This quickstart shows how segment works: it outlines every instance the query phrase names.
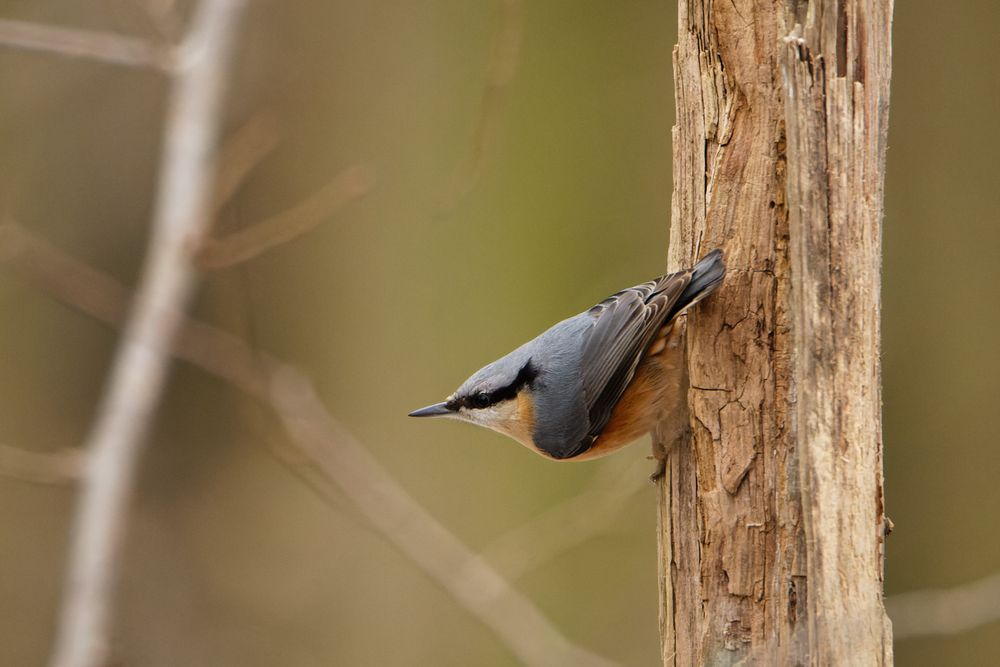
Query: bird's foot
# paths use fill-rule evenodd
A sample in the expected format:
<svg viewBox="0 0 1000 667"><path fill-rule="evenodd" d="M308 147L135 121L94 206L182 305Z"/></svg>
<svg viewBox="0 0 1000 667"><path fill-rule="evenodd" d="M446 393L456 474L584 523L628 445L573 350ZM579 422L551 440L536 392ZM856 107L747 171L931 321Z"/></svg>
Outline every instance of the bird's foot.
<svg viewBox="0 0 1000 667"><path fill-rule="evenodd" d="M666 458L661 458L650 455L649 459L655 459L657 463L654 472L649 477L650 482L656 484L665 477L666 469Z"/></svg>

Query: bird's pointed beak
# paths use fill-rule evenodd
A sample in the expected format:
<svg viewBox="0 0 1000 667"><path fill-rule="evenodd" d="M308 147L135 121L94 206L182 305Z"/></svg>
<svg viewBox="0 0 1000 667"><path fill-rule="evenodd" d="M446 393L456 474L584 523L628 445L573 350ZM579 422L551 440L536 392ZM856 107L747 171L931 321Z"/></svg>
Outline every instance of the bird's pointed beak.
<svg viewBox="0 0 1000 667"><path fill-rule="evenodd" d="M448 407L446 402L440 402L411 412L408 416L413 417L428 417L441 416L453 414L453 410Z"/></svg>

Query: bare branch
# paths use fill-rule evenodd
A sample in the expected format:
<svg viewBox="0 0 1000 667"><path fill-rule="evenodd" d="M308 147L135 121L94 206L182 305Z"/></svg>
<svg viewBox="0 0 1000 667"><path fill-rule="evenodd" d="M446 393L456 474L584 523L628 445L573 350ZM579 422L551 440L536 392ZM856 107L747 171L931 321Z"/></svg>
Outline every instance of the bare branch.
<svg viewBox="0 0 1000 667"><path fill-rule="evenodd" d="M933 635L950 635L962 633L990 623L1000 621L1000 572L981 579L951 588L918 590L891 596L886 599L887 611L893 625L894 640Z"/></svg>
<svg viewBox="0 0 1000 667"><path fill-rule="evenodd" d="M70 258L25 231L14 222L0 223L0 261L13 265L19 272L42 291L55 296L58 300L73 304L80 310L103 322L119 325L124 321L130 295L124 286L109 276Z"/></svg>
<svg viewBox="0 0 1000 667"><path fill-rule="evenodd" d="M277 145L278 133L277 118L269 110L256 113L225 141L219 153L218 170L215 182L214 209L217 213L234 195L249 173Z"/></svg>
<svg viewBox="0 0 1000 667"><path fill-rule="evenodd" d="M329 415L311 386L296 370L285 366L273 375L271 398L288 432L316 463L357 505L360 510L380 531L467 609L491 627L526 665L537 666L609 665L613 663L568 641L528 599L509 585L497 571L478 558L459 540L418 504L382 469L361 444Z"/></svg>
<svg viewBox="0 0 1000 667"><path fill-rule="evenodd" d="M182 14L178 9L176 0L133 0L133 4L137 6L146 16L154 29L163 37L169 39L177 38L182 32Z"/></svg>
<svg viewBox="0 0 1000 667"><path fill-rule="evenodd" d="M524 595L512 588L496 569L474 553L401 488L357 440L330 415L307 380L297 370L249 347L242 339L198 320L184 319L173 354L225 380L272 407L294 441L327 479L341 489L376 529L447 591L459 604L493 630L525 664L535 667L609 667L616 664L569 641ZM30 281L64 303L109 324L118 326L128 298L125 288L111 278L49 246L13 224L0 225L0 260L12 265Z"/></svg>
<svg viewBox="0 0 1000 667"><path fill-rule="evenodd" d="M0 445L0 476L41 484L58 484L75 481L81 476L85 458L81 449L75 448L68 448L44 452L31 451L15 447Z"/></svg>
<svg viewBox="0 0 1000 667"><path fill-rule="evenodd" d="M468 155L458 164L440 204L441 211L449 212L475 186L492 154L503 113L507 89L514 76L519 58L522 31L523 9L521 0L499 0L499 20L494 37L486 83L483 90L475 132Z"/></svg>
<svg viewBox="0 0 1000 667"><path fill-rule="evenodd" d="M40 290L98 320L114 327L123 327L131 295L125 287L113 278L65 254L27 232L15 223L0 224L0 262L8 263ZM184 319L178 334L173 354L214 374L225 377L248 393L259 398L267 393L265 375L255 354L241 339L197 321Z"/></svg>
<svg viewBox="0 0 1000 667"><path fill-rule="evenodd" d="M357 165L342 172L321 189L292 208L220 239L209 239L204 242L198 256L198 265L204 269L222 269L252 259L313 229L348 204L369 192L374 187L374 172L369 166Z"/></svg>
<svg viewBox="0 0 1000 667"><path fill-rule="evenodd" d="M111 608L119 545L126 523L136 465L148 424L157 404L166 376L168 358L196 279L189 255L190 240L201 237L210 213L215 150L225 79L243 2L239 0L203 0L196 9L190 33L179 48L169 106L150 246L136 298L114 361L109 382L86 446L88 464L73 530L65 594L52 662L53 667L94 667L106 663L111 626Z"/></svg>
<svg viewBox="0 0 1000 667"><path fill-rule="evenodd" d="M170 71L175 63L175 53L171 48L152 44L142 39L138 38L71 28L58 27L10 19L0 19L0 47L13 49L44 52L72 58L90 59L110 64L139 68L149 68L160 71Z"/></svg>
<svg viewBox="0 0 1000 667"><path fill-rule="evenodd" d="M648 461L640 458L631 460L618 458L626 465L609 463L583 492L548 509L533 519L500 536L480 552L480 557L496 566L509 581L516 581L522 576L572 548L607 530L638 491L648 485L640 481L647 479L641 470L648 465Z"/></svg>

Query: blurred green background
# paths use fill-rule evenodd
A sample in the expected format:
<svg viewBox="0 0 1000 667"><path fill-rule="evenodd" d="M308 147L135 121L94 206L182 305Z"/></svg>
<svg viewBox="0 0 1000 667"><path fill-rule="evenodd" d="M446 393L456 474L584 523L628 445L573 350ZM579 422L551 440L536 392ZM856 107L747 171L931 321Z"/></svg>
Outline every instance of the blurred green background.
<svg viewBox="0 0 1000 667"><path fill-rule="evenodd" d="M644 444L590 464L550 464L498 435L458 424L407 420L407 411L441 399L473 370L605 295L663 272L671 191L670 130L674 117L670 50L676 40L676 8L672 2L524 2L515 77L483 106L500 11L493 1L376 2L254 2L245 28L226 126L230 132L261 108L277 114L280 141L221 215L231 229L288 208L354 164L374 165L378 186L311 233L240 268L208 276L198 314L233 330L310 374L330 408L414 497L476 551L606 475L637 465L624 478L635 491L609 528L523 574L515 583L571 640L629 666L658 662L654 488L643 481ZM142 464L120 595L116 665L513 665L514 655L366 523L343 496L308 471L281 463L282 438L266 411L196 369L178 365ZM888 543L886 594L969 582L999 570L1000 368L1000 243L998 170L1000 83L993 46L1000 6L989 0L954 3L910 0L896 7L884 274L884 395L887 511L897 526ZM0 50L0 199L3 215L126 282L133 284L145 250L166 87L156 74L34 54ZM87 433L116 340L114 332L50 300L6 269L0 274L0 444L42 451L78 445ZM0 479L0 665L43 665L52 639L74 493L72 487ZM0 16L154 37L175 30L161 13L171 0L5 1ZM965 634L897 642L898 665L985 664L995 657L996 622Z"/></svg>

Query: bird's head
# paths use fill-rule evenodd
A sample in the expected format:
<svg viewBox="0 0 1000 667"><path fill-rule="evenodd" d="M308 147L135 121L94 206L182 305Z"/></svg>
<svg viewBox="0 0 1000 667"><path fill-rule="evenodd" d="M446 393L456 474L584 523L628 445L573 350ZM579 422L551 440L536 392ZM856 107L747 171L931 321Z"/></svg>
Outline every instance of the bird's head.
<svg viewBox="0 0 1000 667"><path fill-rule="evenodd" d="M409 417L444 417L456 419L488 428L509 436L532 448L531 436L534 424L534 403L532 394L538 375L538 370L531 360L520 354L513 353L484 367L472 375L447 400L410 412Z"/></svg>

